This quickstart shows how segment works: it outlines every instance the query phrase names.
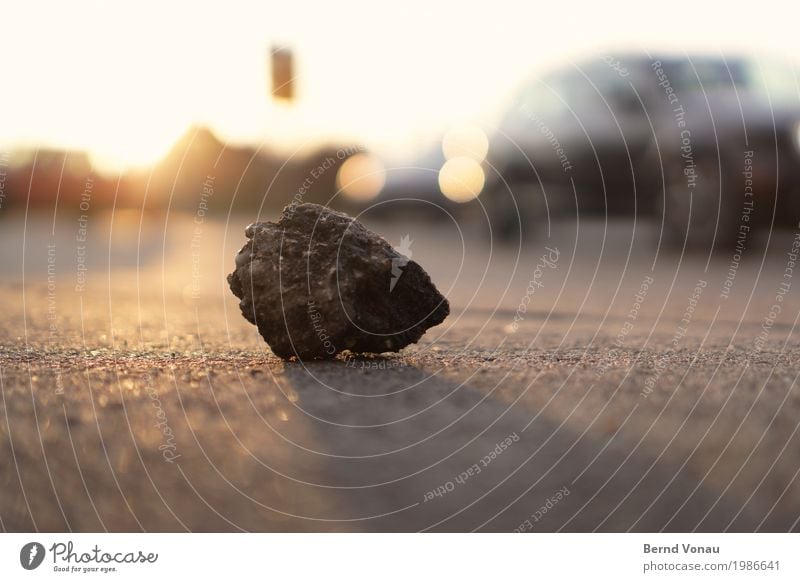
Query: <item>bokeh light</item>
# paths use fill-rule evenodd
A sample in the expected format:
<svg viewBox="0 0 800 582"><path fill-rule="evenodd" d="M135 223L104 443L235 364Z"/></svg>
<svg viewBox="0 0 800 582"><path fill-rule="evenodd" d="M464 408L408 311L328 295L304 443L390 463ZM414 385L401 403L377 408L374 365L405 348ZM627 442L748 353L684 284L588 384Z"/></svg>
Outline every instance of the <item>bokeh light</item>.
<svg viewBox="0 0 800 582"><path fill-rule="evenodd" d="M484 160L488 151L489 143L487 135L482 129L475 125L471 124L456 125L448 131L445 135L442 142L442 148L445 158L449 160L459 157L468 157L480 162Z"/></svg>
<svg viewBox="0 0 800 582"><path fill-rule="evenodd" d="M438 179L441 192L450 200L461 203L467 202L477 197L484 187L485 177L483 170L478 162L471 158L464 156L450 159L443 165L439 173Z"/></svg>
<svg viewBox="0 0 800 582"><path fill-rule="evenodd" d="M364 153L359 153L347 159L340 168L337 175L337 187L351 200L362 202L373 199L379 194L385 183L385 169L381 161L375 155Z"/></svg>

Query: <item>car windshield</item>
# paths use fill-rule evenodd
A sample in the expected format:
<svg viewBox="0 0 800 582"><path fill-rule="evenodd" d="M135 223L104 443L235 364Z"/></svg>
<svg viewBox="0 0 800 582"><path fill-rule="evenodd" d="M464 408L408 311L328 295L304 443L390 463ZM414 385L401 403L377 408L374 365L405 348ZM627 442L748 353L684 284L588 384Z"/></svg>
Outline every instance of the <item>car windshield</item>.
<svg viewBox="0 0 800 582"><path fill-rule="evenodd" d="M677 60L665 65L664 69L676 90L685 93L701 91L729 90L733 88L765 94L771 101L782 101L797 100L800 95L800 88L797 70L783 63L763 60L686 59L688 60Z"/></svg>
<svg viewBox="0 0 800 582"><path fill-rule="evenodd" d="M601 63L575 67L537 81L526 87L519 101L521 113L531 117L552 118L556 116L574 115L576 111L581 111L591 107L601 110L605 109L621 91L630 90L629 81L612 70L608 65Z"/></svg>
<svg viewBox="0 0 800 582"><path fill-rule="evenodd" d="M800 77L797 69L779 62L763 61L747 61L744 70L748 85L752 90L764 92L774 101L797 101L800 97Z"/></svg>

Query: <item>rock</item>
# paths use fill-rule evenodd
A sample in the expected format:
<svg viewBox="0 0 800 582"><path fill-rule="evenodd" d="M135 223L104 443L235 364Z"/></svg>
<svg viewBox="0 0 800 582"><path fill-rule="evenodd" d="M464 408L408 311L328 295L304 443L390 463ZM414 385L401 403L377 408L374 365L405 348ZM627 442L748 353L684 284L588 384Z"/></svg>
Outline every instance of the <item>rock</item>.
<svg viewBox="0 0 800 582"><path fill-rule="evenodd" d="M251 224L246 230L247 242L236 257L236 270L227 277L231 290L240 300L240 308L245 318L256 326L275 354L282 358L318 359L333 358L338 352L371 353L395 352L412 343L416 343L428 328L442 323L449 314L449 303L436 288L425 271L415 262L393 249L390 244L351 217L316 204L287 205L278 223L262 222Z"/></svg>

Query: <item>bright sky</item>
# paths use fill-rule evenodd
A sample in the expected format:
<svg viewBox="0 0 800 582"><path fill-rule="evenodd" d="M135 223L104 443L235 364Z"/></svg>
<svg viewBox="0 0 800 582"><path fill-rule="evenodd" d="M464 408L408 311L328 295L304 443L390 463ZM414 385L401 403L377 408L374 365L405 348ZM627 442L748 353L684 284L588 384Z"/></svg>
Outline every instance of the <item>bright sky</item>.
<svg viewBox="0 0 800 582"><path fill-rule="evenodd" d="M350 140L378 150L407 154L438 137L449 124L470 119L489 124L508 95L522 80L556 63L569 62L588 52L630 48L761 52L794 58L800 56L797 26L800 9L795 3L667 2L655 10L650 3L619 1L493 2L468 4L462 0L408 0L393 3L338 0L334 2L156 1L6 1L0 38L2 102L0 108L0 146L27 145L66 146L91 150L99 162L114 165L145 163L158 159L193 122L207 124L225 140L296 147L317 142ZM268 96L267 52L273 43L290 45L297 55L298 99L293 105L272 103Z"/></svg>

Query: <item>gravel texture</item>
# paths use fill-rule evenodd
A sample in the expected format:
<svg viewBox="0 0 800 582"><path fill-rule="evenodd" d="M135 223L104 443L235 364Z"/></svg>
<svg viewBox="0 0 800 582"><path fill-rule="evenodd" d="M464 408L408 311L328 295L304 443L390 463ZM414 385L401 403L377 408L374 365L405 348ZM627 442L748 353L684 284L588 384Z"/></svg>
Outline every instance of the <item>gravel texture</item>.
<svg viewBox="0 0 800 582"><path fill-rule="evenodd" d="M246 320L224 283L225 266L242 230L208 223L204 232L200 292L192 295L188 240L176 223L164 248L125 263L126 246L110 250L114 271L103 270L104 253L91 265L86 290L74 291L74 247L59 245L57 280L48 284L45 251L29 234L24 282L17 266L7 267L0 294L4 309L0 336L0 527L6 531L419 531L692 531L797 531L800 514L798 350L794 327L800 308L800 284L786 295L779 318L765 325L786 265L780 250L742 262L729 299L719 298L729 265L671 256L653 270L651 256L626 257L625 237L604 249L587 232L585 247L569 247L570 234L533 244L519 259L515 251L472 252L461 270L440 228L417 227L414 250L451 301L451 318L396 355L363 357L341 354L331 361L287 362L273 354ZM546 246L561 251L555 267L540 267L536 290L523 313L520 308ZM683 321L699 278L707 282L688 323ZM387 229L388 240L400 240L403 228ZM646 276L655 279L641 298ZM11 226L7 237L20 240Z"/></svg>

